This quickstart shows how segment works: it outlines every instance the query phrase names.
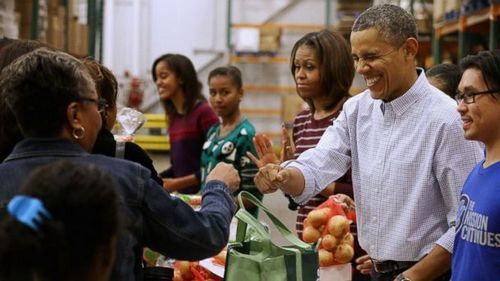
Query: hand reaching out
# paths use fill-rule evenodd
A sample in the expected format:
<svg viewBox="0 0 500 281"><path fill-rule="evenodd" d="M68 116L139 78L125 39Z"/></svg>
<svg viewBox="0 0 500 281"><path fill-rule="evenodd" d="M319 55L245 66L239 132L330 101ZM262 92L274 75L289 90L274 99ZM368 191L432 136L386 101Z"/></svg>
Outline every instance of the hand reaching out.
<svg viewBox="0 0 500 281"><path fill-rule="evenodd" d="M271 193L276 191L279 187L288 182L291 176L289 171L276 164L267 164L260 168L254 179L256 185L260 192L265 193Z"/></svg>
<svg viewBox="0 0 500 281"><path fill-rule="evenodd" d="M355 209L355 203L353 199L347 195L339 193L331 196L329 197L333 197L335 201L341 205L343 209L346 213L351 210Z"/></svg>
<svg viewBox="0 0 500 281"><path fill-rule="evenodd" d="M247 151L247 156L253 161L258 168L260 168L270 163L276 164L280 164L280 161L274 152L272 144L268 136L264 134L255 134L257 135L253 138L253 142L257 152L257 157L251 153Z"/></svg>
<svg viewBox="0 0 500 281"><path fill-rule="evenodd" d="M211 180L219 180L223 182L227 185L231 192L235 192L239 189L240 183L240 178L237 170L231 165L223 162L219 162L209 174L207 177L206 182L208 182Z"/></svg>
<svg viewBox="0 0 500 281"><path fill-rule="evenodd" d="M177 179L173 178L163 178L163 185L164 189L168 192L172 192L177 190L179 187L179 182Z"/></svg>
<svg viewBox="0 0 500 281"><path fill-rule="evenodd" d="M258 168L262 167L269 163L278 164L288 160L294 159L295 150L293 148L291 144L291 139L286 128L285 123L281 123L281 138L282 146L279 160L274 151L273 146L271 141L267 135L263 134L258 134L253 138L253 142L257 152L257 156L256 156L249 152L247 152L247 156L253 161Z"/></svg>
<svg viewBox="0 0 500 281"><path fill-rule="evenodd" d="M285 123L281 123L281 132L282 146L280 158L281 162L287 161L295 158L295 151L291 144L291 139L287 129Z"/></svg>

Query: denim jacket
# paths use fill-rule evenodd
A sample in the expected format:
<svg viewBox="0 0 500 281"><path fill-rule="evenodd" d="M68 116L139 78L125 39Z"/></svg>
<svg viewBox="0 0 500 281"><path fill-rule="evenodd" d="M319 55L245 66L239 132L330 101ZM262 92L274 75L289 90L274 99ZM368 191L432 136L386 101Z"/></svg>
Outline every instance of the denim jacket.
<svg viewBox="0 0 500 281"><path fill-rule="evenodd" d="M115 265L113 271L113 280L142 280L141 266L142 256L142 248L146 246L165 255L176 259L189 260L199 260L215 255L227 244L229 233L229 225L236 208L230 192L222 181L213 181L208 184L203 193L201 211L195 211L181 200L171 196L157 183L150 178L150 171L135 163L119 159L87 153L77 144L67 140L57 139L41 139L31 138L19 142L11 153L0 166L0 207L4 208L8 202L16 193L31 170L38 166L62 159L72 159L77 162L93 164L109 172L115 180L120 198L120 207L125 229L119 238Z"/></svg>

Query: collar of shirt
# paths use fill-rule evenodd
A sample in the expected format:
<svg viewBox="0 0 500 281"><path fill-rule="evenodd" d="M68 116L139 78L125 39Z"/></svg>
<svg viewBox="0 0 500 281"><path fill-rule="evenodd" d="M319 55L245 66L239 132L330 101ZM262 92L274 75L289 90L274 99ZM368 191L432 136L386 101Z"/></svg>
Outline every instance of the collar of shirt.
<svg viewBox="0 0 500 281"><path fill-rule="evenodd" d="M381 105L380 106L383 114L388 109L392 109L397 116L403 115L408 109L412 107L415 102L416 102L429 92L425 88L429 86L428 81L422 68L417 68L417 72L418 76L416 81L413 84L408 91L407 91L401 96L397 98L390 102L386 103L380 100Z"/></svg>

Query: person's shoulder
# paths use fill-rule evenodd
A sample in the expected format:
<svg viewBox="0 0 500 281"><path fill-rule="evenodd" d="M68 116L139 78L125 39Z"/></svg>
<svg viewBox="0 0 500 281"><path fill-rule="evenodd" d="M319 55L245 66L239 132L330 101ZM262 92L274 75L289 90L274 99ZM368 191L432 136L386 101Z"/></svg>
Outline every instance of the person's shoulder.
<svg viewBox="0 0 500 281"><path fill-rule="evenodd" d="M294 119L294 125L300 124L312 118L312 113L310 109L309 108L305 108L307 109L304 109L297 114Z"/></svg>
<svg viewBox="0 0 500 281"><path fill-rule="evenodd" d="M128 155L139 156L141 157L150 159L149 155L146 152L142 147L137 144L133 142L126 142L125 145L125 150L126 156ZM127 156L126 159L128 158Z"/></svg>
<svg viewBox="0 0 500 281"><path fill-rule="evenodd" d="M461 118L457 110L457 102L436 88L430 85L427 89L426 101L424 110L428 112L422 112L429 118L437 120L435 121L448 122L455 122Z"/></svg>
<svg viewBox="0 0 500 281"><path fill-rule="evenodd" d="M211 106L205 101L200 101L197 106L197 107L194 108L193 113L198 117L196 118L202 119L210 123L215 123L219 120L217 115Z"/></svg>
<svg viewBox="0 0 500 281"><path fill-rule="evenodd" d="M250 144L253 140L253 138L256 134L256 132L255 128L248 119L245 118L241 123L236 129L237 130L238 130L236 137L241 140L237 142L241 142L244 138L244 142L250 142Z"/></svg>
<svg viewBox="0 0 500 281"><path fill-rule="evenodd" d="M248 135L254 136L256 133L256 131L254 126L246 117L242 122L241 127L243 130L244 128Z"/></svg>
<svg viewBox="0 0 500 281"><path fill-rule="evenodd" d="M369 89L365 89L365 90L358 94L351 96L345 101L344 106L352 106L356 104L361 102L368 103L373 101L373 97L372 99L370 93Z"/></svg>
<svg viewBox="0 0 500 281"><path fill-rule="evenodd" d="M85 157L81 157L81 160L87 162L91 163L110 171L111 174L116 175L123 173L124 170L131 171L136 171L141 172L142 169L147 170L142 166L138 163L123 159L103 155L93 154L89 154Z"/></svg>
<svg viewBox="0 0 500 281"><path fill-rule="evenodd" d="M357 114L358 111L362 113L367 114L371 111L370 109L376 104L376 100L372 98L369 89L367 89L362 92L351 97L345 101L341 109L343 114L348 115Z"/></svg>
<svg viewBox="0 0 500 281"><path fill-rule="evenodd" d="M210 106L207 101L203 101L203 100L197 103L194 108L194 111L207 112L214 112L212 108Z"/></svg>
<svg viewBox="0 0 500 281"><path fill-rule="evenodd" d="M209 137L213 135L217 134L217 132L219 128L222 125L219 123L215 123L215 124L211 126L207 132L207 137Z"/></svg>

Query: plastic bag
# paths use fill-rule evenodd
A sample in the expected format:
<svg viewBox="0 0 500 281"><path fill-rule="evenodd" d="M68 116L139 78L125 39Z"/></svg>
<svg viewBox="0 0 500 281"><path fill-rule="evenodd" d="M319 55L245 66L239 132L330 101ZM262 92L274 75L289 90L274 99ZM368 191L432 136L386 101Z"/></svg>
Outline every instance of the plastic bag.
<svg viewBox="0 0 500 281"><path fill-rule="evenodd" d="M310 243L318 242L318 249L319 263L321 267L349 263L352 259L354 255L354 251L353 246L354 242L354 238L350 231L350 225L352 222L346 215L346 210L352 218L354 211L344 206L333 196L310 212L304 222L303 241Z"/></svg>
<svg viewBox="0 0 500 281"><path fill-rule="evenodd" d="M123 107L118 110L117 116L117 120L121 127L121 131L118 135L133 136L137 130L142 127L146 120L143 113L131 108L127 107Z"/></svg>

